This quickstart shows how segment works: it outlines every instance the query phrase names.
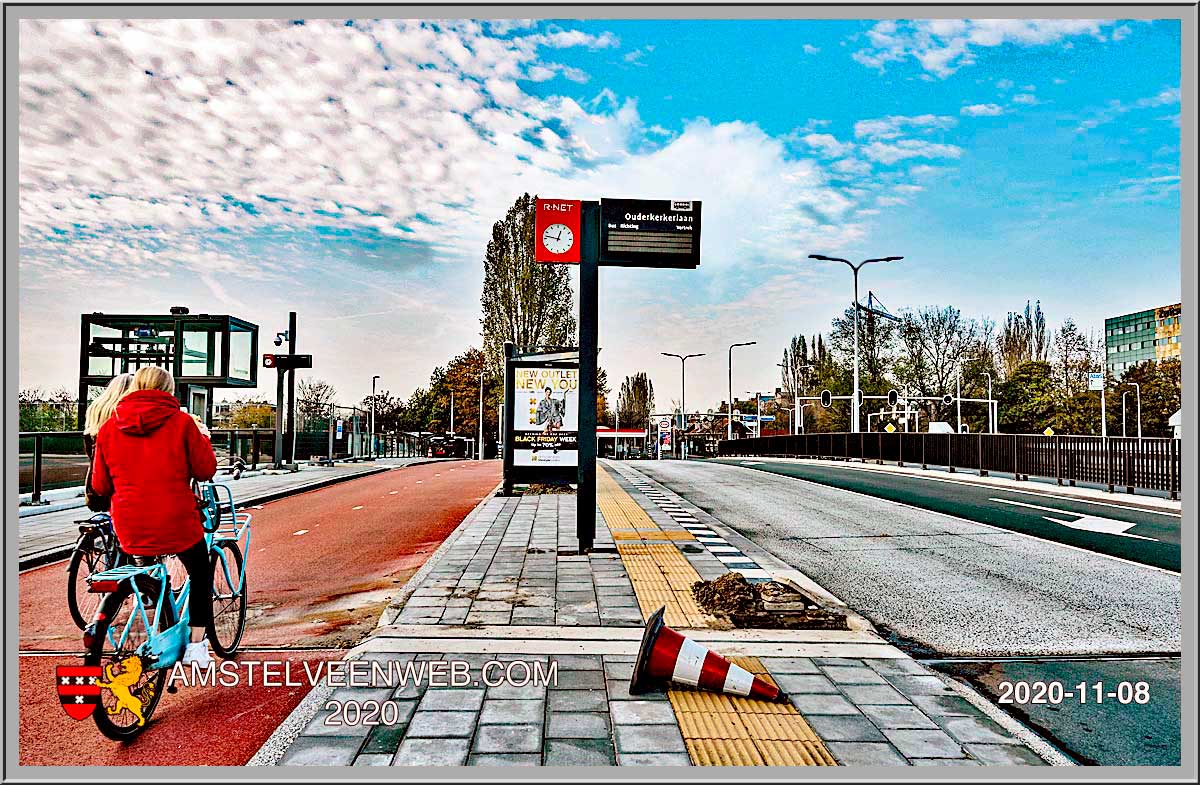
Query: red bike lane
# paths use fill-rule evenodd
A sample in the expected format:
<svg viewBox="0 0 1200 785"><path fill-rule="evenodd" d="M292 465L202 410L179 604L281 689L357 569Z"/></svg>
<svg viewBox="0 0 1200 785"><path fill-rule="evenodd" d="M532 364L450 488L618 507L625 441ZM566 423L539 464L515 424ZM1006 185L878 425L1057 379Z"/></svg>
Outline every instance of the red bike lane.
<svg viewBox="0 0 1200 785"><path fill-rule="evenodd" d="M254 509L247 572L250 606L238 673L245 677L248 663L290 663L292 673L303 675L305 666L336 658L373 628L387 602L500 479L501 463L462 461L400 468L287 498ZM232 687L181 687L177 693L164 695L147 730L131 744L114 743L101 736L91 720L73 721L61 707L54 685L55 666L79 663L80 634L70 619L65 602L65 565L63 561L19 575L20 670L19 760L22 765L243 765L307 693L307 686L267 686L261 678Z"/></svg>

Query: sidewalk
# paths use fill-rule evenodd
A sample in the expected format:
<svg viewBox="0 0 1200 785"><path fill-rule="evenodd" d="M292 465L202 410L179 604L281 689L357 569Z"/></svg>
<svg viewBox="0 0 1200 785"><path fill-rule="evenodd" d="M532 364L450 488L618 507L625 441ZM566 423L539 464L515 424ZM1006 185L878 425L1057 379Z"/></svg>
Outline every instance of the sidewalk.
<svg viewBox="0 0 1200 785"><path fill-rule="evenodd" d="M214 482L229 484L237 504L248 506L265 503L272 500L398 467L432 461L421 458L397 459L393 458L364 463L341 463L330 466L302 465L298 472L265 471L235 480L226 475L218 475ZM80 498L78 505L41 514L21 516L18 520L18 541L19 569L24 569L66 558L74 546L79 534L77 522L92 515Z"/></svg>
<svg viewBox="0 0 1200 785"><path fill-rule="evenodd" d="M385 613L375 633L346 656L377 665L388 675L368 687L317 687L251 761L251 765L770 765L777 766L1046 764L1022 738L1059 764L1064 758L969 690L926 669L883 640L860 618L847 630L721 630L694 604L690 584L736 570L753 580L788 578L821 595L819 587L628 465L605 462L599 471L596 552L575 556L575 497L566 495L489 498L474 510ZM664 605L668 625L776 683L792 697L790 704L773 704L681 688L631 698L627 688L646 617ZM328 700L391 701L398 709L394 724L378 725L326 725ZM429 685L427 678L403 679L397 669L463 668L467 677L454 686ZM550 683L495 683L496 666L511 676L556 667Z"/></svg>

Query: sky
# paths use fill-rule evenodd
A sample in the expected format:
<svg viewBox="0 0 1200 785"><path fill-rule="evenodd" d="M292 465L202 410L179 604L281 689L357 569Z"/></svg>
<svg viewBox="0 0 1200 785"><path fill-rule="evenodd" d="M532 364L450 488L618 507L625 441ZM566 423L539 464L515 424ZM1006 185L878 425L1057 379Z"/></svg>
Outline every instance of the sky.
<svg viewBox="0 0 1200 785"><path fill-rule="evenodd" d="M704 410L726 399L728 344L757 340L734 355L735 396L778 387L782 349L792 335L820 332L853 300L848 269L807 259L812 252L855 259L894 255L904 260L863 270L860 295L870 290L891 311L953 304L967 316L995 320L1039 298L1052 328L1068 317L1099 334L1105 317L1180 301L1180 29L1177 21L1104 20L692 21L453 20L21 21L19 36L20 386L75 388L80 313L165 313L170 306L235 315L260 325L263 351L296 310L298 351L315 355L312 376L332 381L344 403L366 396L375 373L381 387L404 397L467 346L478 346L483 254L493 224L521 192L573 199L616 197L703 200L701 263L697 270L601 269L600 358L615 389L627 374L648 371L661 409L680 394L679 362L658 353L707 353L688 363L688 408Z"/></svg>

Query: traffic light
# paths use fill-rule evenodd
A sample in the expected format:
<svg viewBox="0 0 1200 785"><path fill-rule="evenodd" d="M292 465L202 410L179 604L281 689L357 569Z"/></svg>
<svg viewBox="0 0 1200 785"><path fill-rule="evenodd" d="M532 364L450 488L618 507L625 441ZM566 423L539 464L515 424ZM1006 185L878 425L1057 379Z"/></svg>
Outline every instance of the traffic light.
<svg viewBox="0 0 1200 785"><path fill-rule="evenodd" d="M860 407L864 401L864 393L860 388L857 392L857 402Z"/></svg>
<svg viewBox="0 0 1200 785"><path fill-rule="evenodd" d="M899 399L897 390L892 389L887 392L887 399L888 405L892 407L897 407Z"/></svg>
<svg viewBox="0 0 1200 785"><path fill-rule="evenodd" d="M832 404L832 394L830 390L826 389L821 392L820 399L821 405L825 408L830 408Z"/></svg>
<svg viewBox="0 0 1200 785"><path fill-rule="evenodd" d="M954 397L948 394L944 395L942 400L945 405L951 405L954 401Z"/></svg>

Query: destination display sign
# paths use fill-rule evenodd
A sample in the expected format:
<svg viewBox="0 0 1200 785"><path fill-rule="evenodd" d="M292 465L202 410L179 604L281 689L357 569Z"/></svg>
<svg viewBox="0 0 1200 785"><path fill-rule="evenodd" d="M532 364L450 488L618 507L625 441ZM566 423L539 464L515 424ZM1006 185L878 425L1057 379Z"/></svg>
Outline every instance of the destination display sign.
<svg viewBox="0 0 1200 785"><path fill-rule="evenodd" d="M700 259L701 201L664 200L601 199L601 230L599 264L603 266L678 268L690 269L698 267Z"/></svg>

